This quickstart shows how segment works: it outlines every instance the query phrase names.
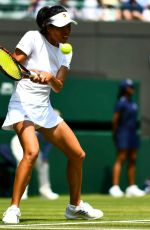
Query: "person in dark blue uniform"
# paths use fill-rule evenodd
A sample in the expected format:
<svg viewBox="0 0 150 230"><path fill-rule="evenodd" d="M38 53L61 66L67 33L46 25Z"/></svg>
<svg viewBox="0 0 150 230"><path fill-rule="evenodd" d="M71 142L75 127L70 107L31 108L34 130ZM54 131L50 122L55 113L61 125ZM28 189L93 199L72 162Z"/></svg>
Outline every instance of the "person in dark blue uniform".
<svg viewBox="0 0 150 230"><path fill-rule="evenodd" d="M119 184L120 177L122 165L127 158L128 162L128 167L127 171L129 186L126 190L125 193L126 196L144 196L145 192L138 188L138 187L135 183L135 173L136 163L137 151L139 147L139 137L137 133L137 121L138 105L132 100L132 96L134 92L134 85L132 80L128 79L120 81L118 99L116 103L114 112L112 124L113 128L113 136L115 145L117 149L117 155L116 160L113 167L113 176L112 180L113 186L109 190L109 194L115 197L120 197L124 195L124 192L120 189Z"/></svg>

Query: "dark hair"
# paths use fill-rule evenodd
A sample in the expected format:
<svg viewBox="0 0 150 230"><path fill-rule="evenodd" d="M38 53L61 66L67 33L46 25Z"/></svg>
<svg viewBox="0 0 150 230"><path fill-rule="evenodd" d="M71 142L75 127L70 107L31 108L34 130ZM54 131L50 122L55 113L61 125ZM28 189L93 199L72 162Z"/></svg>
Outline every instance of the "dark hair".
<svg viewBox="0 0 150 230"><path fill-rule="evenodd" d="M47 23L51 17L58 14L59 13L63 12L67 12L67 10L63 7L59 5L56 5L51 7L47 6L43 7L38 11L36 19L36 22L40 29L40 32L45 35L46 35L47 31Z"/></svg>

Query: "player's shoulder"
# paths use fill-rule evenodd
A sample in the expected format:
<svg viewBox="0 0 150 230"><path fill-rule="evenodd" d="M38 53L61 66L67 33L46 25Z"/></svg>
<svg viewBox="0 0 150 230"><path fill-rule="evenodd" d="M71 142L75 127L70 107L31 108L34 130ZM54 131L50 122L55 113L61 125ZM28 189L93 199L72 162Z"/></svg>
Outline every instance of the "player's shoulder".
<svg viewBox="0 0 150 230"><path fill-rule="evenodd" d="M36 37L41 36L40 32L37 30L30 30L26 32L25 35Z"/></svg>
<svg viewBox="0 0 150 230"><path fill-rule="evenodd" d="M29 30L31 31L27 31L24 36L25 37L23 37L25 41L33 41L34 44L38 43L39 44L41 42L43 42L43 35L37 30Z"/></svg>

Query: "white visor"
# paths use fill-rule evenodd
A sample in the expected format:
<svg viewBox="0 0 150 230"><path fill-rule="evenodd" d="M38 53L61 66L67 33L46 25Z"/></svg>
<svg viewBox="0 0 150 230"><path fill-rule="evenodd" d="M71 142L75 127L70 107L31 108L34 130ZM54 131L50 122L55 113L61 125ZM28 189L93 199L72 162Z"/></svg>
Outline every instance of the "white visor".
<svg viewBox="0 0 150 230"><path fill-rule="evenodd" d="M48 21L47 25L51 24L57 27L62 27L70 23L78 24L77 23L77 22L71 19L69 13L67 12L60 12L62 13L58 13L58 14L51 17L49 23Z"/></svg>

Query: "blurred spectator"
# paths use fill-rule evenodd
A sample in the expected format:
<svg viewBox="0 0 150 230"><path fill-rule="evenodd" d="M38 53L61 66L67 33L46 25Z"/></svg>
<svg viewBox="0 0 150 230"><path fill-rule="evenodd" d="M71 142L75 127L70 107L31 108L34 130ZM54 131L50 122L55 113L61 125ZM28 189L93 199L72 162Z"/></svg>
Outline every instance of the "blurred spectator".
<svg viewBox="0 0 150 230"><path fill-rule="evenodd" d="M124 192L120 189L119 184L120 176L123 163L127 158L128 162L128 169L127 171L129 186L126 190L126 196L130 197L131 196L144 196L145 192L139 189L135 183L135 175L136 163L137 151L139 147L139 137L136 130L137 122L137 110L138 108L136 103L132 101L132 96L134 92L134 85L132 80L128 79L120 82L118 99L115 108L113 119L113 132L114 142L117 149L117 153L116 160L113 167L113 175L112 180L113 186L109 190L109 194L115 197L120 197L124 195Z"/></svg>
<svg viewBox="0 0 150 230"><path fill-rule="evenodd" d="M51 1L45 0L25 0L21 1L17 0L1 0L0 3L3 7L0 11L0 18L8 18L21 19L31 17L36 17L37 13L39 9L48 4L50 6L57 4L61 5L67 9L70 14L71 18L76 19L91 21L115 21L123 19L126 20L132 20L137 19L137 20L150 22L150 0L84 0L80 1L74 0L49 0ZM5 4L5 11L3 9ZM28 4L30 6L26 9ZM6 7L8 4L8 8Z"/></svg>
<svg viewBox="0 0 150 230"><path fill-rule="evenodd" d="M53 192L51 186L49 174L49 168L48 155L51 150L52 146L49 142L47 142L39 132L37 132L37 136L41 147L39 155L35 165L36 169L38 173L39 188L39 192L41 195L42 196L48 199L53 200L57 199L59 196L58 194ZM12 153L14 156L17 162L18 165L23 156L23 151L21 146L17 135L16 135L12 138L11 143L11 147ZM28 197L28 185L22 197L22 199L27 199Z"/></svg>
<svg viewBox="0 0 150 230"><path fill-rule="evenodd" d="M0 3L3 4L12 4L12 0L0 0Z"/></svg>
<svg viewBox="0 0 150 230"><path fill-rule="evenodd" d="M23 1L15 0L0 0L0 18L4 18L9 19L7 18L18 19L22 19L28 16L27 9L30 2L30 0L21 0Z"/></svg>
<svg viewBox="0 0 150 230"><path fill-rule="evenodd" d="M143 21L145 21L150 22L150 0L148 0L147 4L144 9L143 12Z"/></svg>
<svg viewBox="0 0 150 230"><path fill-rule="evenodd" d="M34 15L36 11L39 4L40 0L31 0L31 2L29 6L28 11L30 15Z"/></svg>
<svg viewBox="0 0 150 230"><path fill-rule="evenodd" d="M122 17L126 20L131 20L135 19L143 21L143 12L145 7L146 7L148 0L122 0L121 7L122 13Z"/></svg>
<svg viewBox="0 0 150 230"><path fill-rule="evenodd" d="M120 7L120 3L119 0L101 0L103 10L102 11L102 15L101 19L104 21L112 21L121 20L122 16Z"/></svg>
<svg viewBox="0 0 150 230"><path fill-rule="evenodd" d="M58 4L62 5L65 9L66 8L70 15L72 19L78 18L79 16L79 12L76 6L76 1L73 2L69 0L59 0L58 3Z"/></svg>
<svg viewBox="0 0 150 230"><path fill-rule="evenodd" d="M77 18L78 16L78 11L76 7L76 1L62 0L58 0L57 3L58 5L62 5L63 7L67 9L67 10L70 14L71 18ZM46 6L47 6L47 1L45 0L31 0L30 7L29 5L28 11L28 15L31 17L36 17L37 13L41 7ZM53 1L51 1L49 5L51 7L53 5ZM56 4L56 1L55 2Z"/></svg>
<svg viewBox="0 0 150 230"><path fill-rule="evenodd" d="M45 0L31 0L31 2L28 9L28 16L32 17L36 17L37 13L41 7L42 7L47 5L47 1Z"/></svg>
<svg viewBox="0 0 150 230"><path fill-rule="evenodd" d="M82 10L81 8L80 14L80 18L83 20L97 21L101 20L102 11L101 4L100 0L84 0Z"/></svg>

